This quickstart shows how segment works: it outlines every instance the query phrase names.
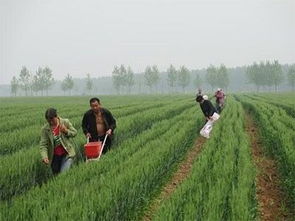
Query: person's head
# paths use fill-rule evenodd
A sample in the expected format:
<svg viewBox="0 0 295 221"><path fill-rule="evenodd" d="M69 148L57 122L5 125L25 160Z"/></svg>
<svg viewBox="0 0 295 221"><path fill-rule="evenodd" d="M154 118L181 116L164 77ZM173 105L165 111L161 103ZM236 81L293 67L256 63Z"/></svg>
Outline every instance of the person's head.
<svg viewBox="0 0 295 221"><path fill-rule="evenodd" d="M50 125L56 125L58 121L57 110L53 108L48 108L45 113L45 118Z"/></svg>
<svg viewBox="0 0 295 221"><path fill-rule="evenodd" d="M202 95L198 95L196 98L196 102L201 103L205 100L204 99Z"/></svg>
<svg viewBox="0 0 295 221"><path fill-rule="evenodd" d="M95 97L93 98L91 98L89 102L90 102L90 106L92 110L96 113L100 110L101 106L101 104L99 98Z"/></svg>
<svg viewBox="0 0 295 221"><path fill-rule="evenodd" d="M217 91L221 91L221 88L218 88Z"/></svg>

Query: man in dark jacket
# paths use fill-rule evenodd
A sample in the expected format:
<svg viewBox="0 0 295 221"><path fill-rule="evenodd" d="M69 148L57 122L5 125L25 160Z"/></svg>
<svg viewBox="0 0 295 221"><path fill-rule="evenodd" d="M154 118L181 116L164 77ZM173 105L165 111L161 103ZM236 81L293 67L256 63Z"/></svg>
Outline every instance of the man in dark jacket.
<svg viewBox="0 0 295 221"><path fill-rule="evenodd" d="M204 96L198 95L200 96L197 96L196 100L199 104L200 102L200 106L207 120L210 120L212 116L215 113L213 112L217 112L215 108L212 103L208 100L206 100L202 97Z"/></svg>
<svg viewBox="0 0 295 221"><path fill-rule="evenodd" d="M196 99L197 102L200 103L200 106L205 116L207 121L203 128L201 129L200 133L203 137L208 138L210 137L210 133L212 129L213 125L213 124L217 119L218 121L219 116L216 112L216 110L212 103L208 100L206 100L202 97L204 96L199 95Z"/></svg>
<svg viewBox="0 0 295 221"><path fill-rule="evenodd" d="M99 141L103 142L104 138L105 138L106 134L108 134L108 138L107 138L103 152L104 153L105 153L110 149L111 145L112 138L116 127L116 121L112 115L110 111L102 107L102 106L99 99L95 97L90 99L90 105L91 109L86 112L83 117L82 124L82 128L85 135L89 140L91 142Z"/></svg>

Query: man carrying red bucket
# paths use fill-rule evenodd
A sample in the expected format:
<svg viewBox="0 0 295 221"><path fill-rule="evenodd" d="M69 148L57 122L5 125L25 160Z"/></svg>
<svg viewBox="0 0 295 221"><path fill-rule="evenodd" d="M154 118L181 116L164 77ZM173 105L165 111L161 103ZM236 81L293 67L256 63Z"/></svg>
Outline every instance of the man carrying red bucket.
<svg viewBox="0 0 295 221"><path fill-rule="evenodd" d="M82 128L85 135L89 140L89 142L103 142L106 136L107 134L107 136L103 150L103 154L107 152L110 149L113 135L116 127L116 121L112 115L110 111L105 108L103 108L101 104L99 99L95 97L90 99L90 107L91 109L86 112L83 117L82 124Z"/></svg>

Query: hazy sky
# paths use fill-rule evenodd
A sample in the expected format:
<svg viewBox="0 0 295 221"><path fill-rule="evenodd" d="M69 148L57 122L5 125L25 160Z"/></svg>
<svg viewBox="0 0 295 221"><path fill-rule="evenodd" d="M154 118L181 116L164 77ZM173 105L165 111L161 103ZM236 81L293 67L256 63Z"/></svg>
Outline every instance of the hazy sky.
<svg viewBox="0 0 295 221"><path fill-rule="evenodd" d="M228 66L236 66L268 59L277 59L282 63L295 63L295 0L194 0L188 1L182 0L49 0L0 0L0 84L9 83L13 75L17 75L24 64L34 73L38 67L47 65L52 68L55 79L62 79L68 72L75 77L84 77L88 72L94 77L111 75L114 65L126 64L131 66L135 72L142 72L147 65L157 64L160 70L166 70L170 63L176 66L185 65L189 68L201 68L206 67L210 64L218 65L222 63Z"/></svg>

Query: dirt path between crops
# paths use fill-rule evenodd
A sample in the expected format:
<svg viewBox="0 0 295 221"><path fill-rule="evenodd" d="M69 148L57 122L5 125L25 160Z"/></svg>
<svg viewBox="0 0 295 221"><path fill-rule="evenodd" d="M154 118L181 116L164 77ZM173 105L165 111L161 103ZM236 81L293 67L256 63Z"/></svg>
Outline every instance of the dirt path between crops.
<svg viewBox="0 0 295 221"><path fill-rule="evenodd" d="M149 207L149 208L145 213L142 219L144 221L150 221L155 213L159 208L162 202L170 197L174 191L188 176L192 168L193 163L202 149L202 146L206 140L207 139L200 136L196 140L193 148L189 150L184 159L179 165L176 171L172 176L168 182L162 189L159 195L154 199Z"/></svg>
<svg viewBox="0 0 295 221"><path fill-rule="evenodd" d="M252 149L251 149L253 160L255 164L258 171L256 178L256 197L258 201L258 210L261 221L286 220L292 220L291 215L287 211L285 206L285 202L284 194L280 186L280 180L276 166L276 161L265 155L264 153L261 142L257 137L259 133L257 128L254 123L249 113L246 113L246 131L250 137L251 145Z"/></svg>

